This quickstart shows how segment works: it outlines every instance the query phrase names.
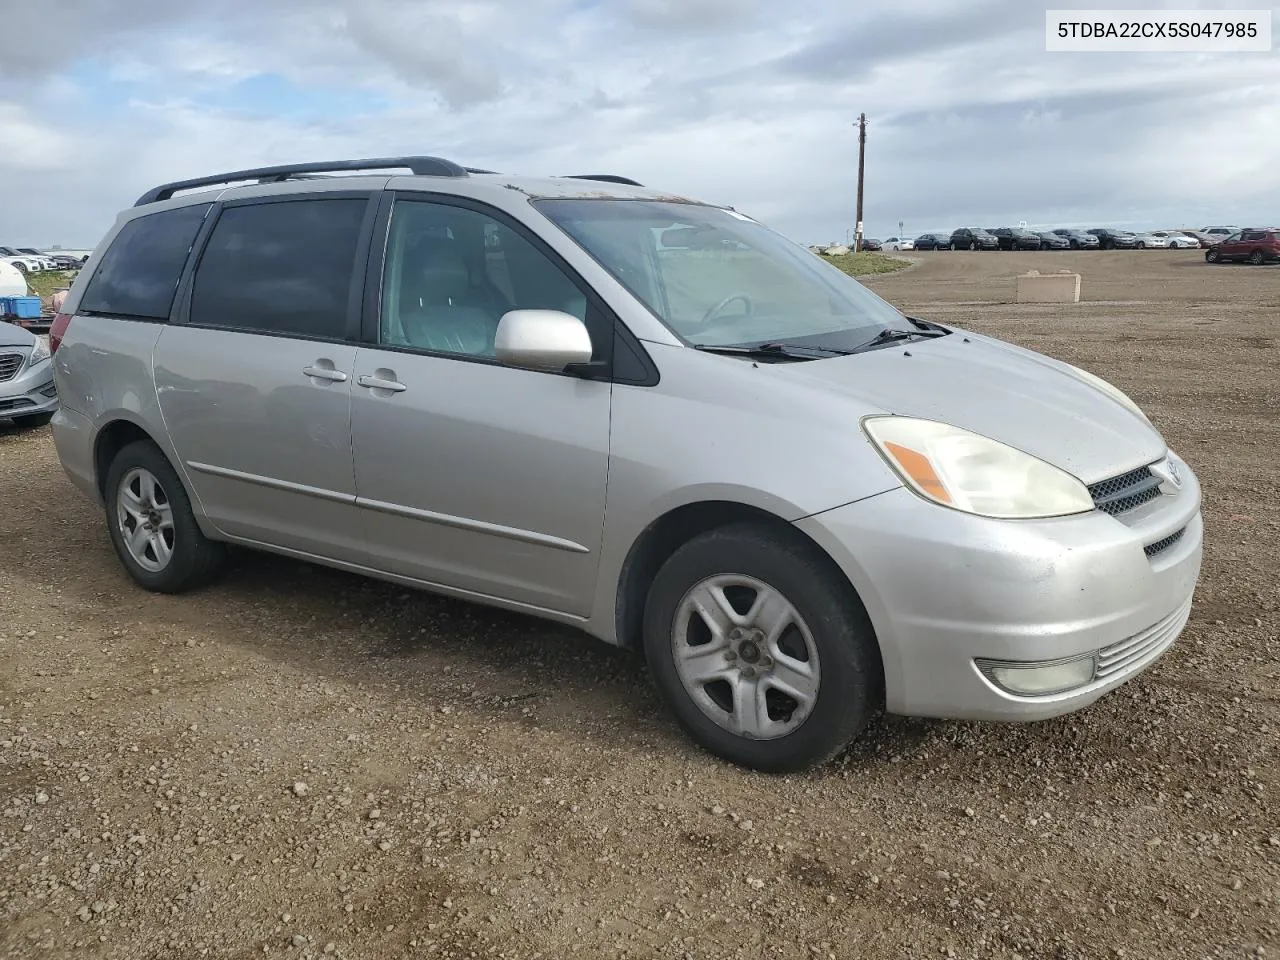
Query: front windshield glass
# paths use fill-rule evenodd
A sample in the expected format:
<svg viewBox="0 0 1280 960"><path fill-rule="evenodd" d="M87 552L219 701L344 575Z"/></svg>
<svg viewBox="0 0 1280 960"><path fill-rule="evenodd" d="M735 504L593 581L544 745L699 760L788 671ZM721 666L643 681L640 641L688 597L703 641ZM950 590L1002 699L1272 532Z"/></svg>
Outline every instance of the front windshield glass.
<svg viewBox="0 0 1280 960"><path fill-rule="evenodd" d="M690 344L712 346L774 343L828 350L845 350L859 347L888 327L908 326L899 311L812 252L741 214L710 206L668 201L589 199L548 199L534 202L537 208L574 240L652 311L667 327Z"/></svg>

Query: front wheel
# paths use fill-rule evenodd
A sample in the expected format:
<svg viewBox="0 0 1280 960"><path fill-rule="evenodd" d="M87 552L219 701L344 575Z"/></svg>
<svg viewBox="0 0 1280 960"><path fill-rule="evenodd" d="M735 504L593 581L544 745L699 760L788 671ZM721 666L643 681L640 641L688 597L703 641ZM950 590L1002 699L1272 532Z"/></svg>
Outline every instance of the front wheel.
<svg viewBox="0 0 1280 960"><path fill-rule="evenodd" d="M952 241L949 245L949 249L954 252L958 249L956 243Z"/></svg>
<svg viewBox="0 0 1280 960"><path fill-rule="evenodd" d="M220 567L224 554L222 545L206 538L199 528L180 480L162 452L150 441L138 441L123 448L111 462L106 478L105 497L109 532L116 552L129 573L139 585L154 592L179 593L207 582Z"/></svg>
<svg viewBox="0 0 1280 960"><path fill-rule="evenodd" d="M1218 250L1212 247L1206 251L1205 256L1206 262L1213 263L1219 262L1220 254Z"/></svg>
<svg viewBox="0 0 1280 960"><path fill-rule="evenodd" d="M792 533L776 534L761 526L741 523L702 534L677 550L660 569L651 587L644 612L645 655L657 687L683 728L704 748L728 761L758 770L779 773L804 769L828 761L858 736L882 701L882 670L872 627L851 586L816 547Z"/></svg>

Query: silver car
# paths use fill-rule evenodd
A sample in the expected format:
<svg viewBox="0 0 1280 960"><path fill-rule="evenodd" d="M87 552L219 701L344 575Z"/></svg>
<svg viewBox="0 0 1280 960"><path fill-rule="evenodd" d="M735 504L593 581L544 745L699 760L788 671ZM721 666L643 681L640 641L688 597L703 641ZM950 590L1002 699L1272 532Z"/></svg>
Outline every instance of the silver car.
<svg viewBox="0 0 1280 960"><path fill-rule="evenodd" d="M20 326L0 321L0 421L8 420L17 427L26 428L42 426L48 423L58 405L53 366L50 360L50 351L46 341Z"/></svg>
<svg viewBox="0 0 1280 960"><path fill-rule="evenodd" d="M1114 387L1071 365L974 333L907 316L826 262L740 212L670 195L615 176L533 179L472 170L423 156L242 171L157 187L124 212L76 281L53 333L61 409L53 423L58 452L73 483L105 506L109 534L126 569L143 588L175 593L208 580L231 542L568 623L610 643L642 651L672 713L698 743L728 760L767 771L797 770L832 758L882 709L908 715L999 720L1047 718L1084 707L1149 665L1173 643L1187 621L1202 556L1200 493L1196 478L1132 401Z"/></svg>

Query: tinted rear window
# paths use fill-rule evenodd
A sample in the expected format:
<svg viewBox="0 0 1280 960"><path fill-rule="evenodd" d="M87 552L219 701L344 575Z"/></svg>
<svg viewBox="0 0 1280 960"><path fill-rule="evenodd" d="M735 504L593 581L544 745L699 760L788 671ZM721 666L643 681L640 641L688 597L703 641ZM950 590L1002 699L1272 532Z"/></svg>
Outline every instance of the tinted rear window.
<svg viewBox="0 0 1280 960"><path fill-rule="evenodd" d="M344 338L360 231L368 201L360 197L287 201L228 207L221 213L201 257L194 282L189 321L194 324L332 339Z"/></svg>
<svg viewBox="0 0 1280 960"><path fill-rule="evenodd" d="M163 211L133 219L122 228L102 258L80 303L80 310L153 319L168 319L180 276L198 231L211 205L202 204Z"/></svg>

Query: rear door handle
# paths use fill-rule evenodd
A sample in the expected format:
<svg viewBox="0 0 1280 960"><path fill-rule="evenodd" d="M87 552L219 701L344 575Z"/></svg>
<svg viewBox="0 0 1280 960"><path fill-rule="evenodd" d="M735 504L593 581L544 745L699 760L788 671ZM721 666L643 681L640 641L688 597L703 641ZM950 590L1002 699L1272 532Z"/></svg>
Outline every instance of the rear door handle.
<svg viewBox="0 0 1280 960"><path fill-rule="evenodd" d="M303 368L302 372L308 377L327 381L340 383L348 381L348 375L344 372L328 367L307 366Z"/></svg>
<svg viewBox="0 0 1280 960"><path fill-rule="evenodd" d="M360 376L357 380L358 384L363 387L378 390L383 390L395 393L406 391L407 387L404 384L397 381L368 376Z"/></svg>

